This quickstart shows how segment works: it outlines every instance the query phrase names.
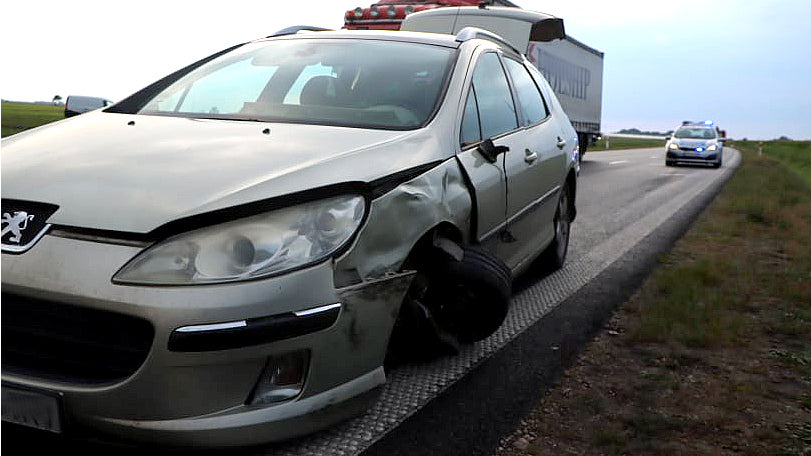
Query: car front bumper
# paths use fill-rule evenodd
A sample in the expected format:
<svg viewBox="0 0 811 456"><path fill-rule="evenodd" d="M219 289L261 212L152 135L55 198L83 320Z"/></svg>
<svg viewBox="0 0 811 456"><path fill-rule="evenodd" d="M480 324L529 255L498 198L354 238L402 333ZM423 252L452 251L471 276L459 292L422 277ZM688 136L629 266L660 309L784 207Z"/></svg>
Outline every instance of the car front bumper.
<svg viewBox="0 0 811 456"><path fill-rule="evenodd" d="M722 152L721 150L710 152L706 152L686 151L682 150L674 151L668 150L666 153L666 161L694 164L712 164L719 163Z"/></svg>
<svg viewBox="0 0 811 456"><path fill-rule="evenodd" d="M23 255L2 255L4 327L10 299L41 300L64 308L113 313L149 323L154 331L141 363L120 378L88 379L83 376L63 375L44 364L42 372L8 364L7 350L15 346L3 331L3 385L58 393L66 432L92 430L115 437L182 446L243 446L306 434L364 411L385 379L382 366L389 336L400 305L413 274L394 274L341 289L334 287L332 261L269 279L217 285L161 287L117 285L110 281L115 272L141 250L137 247L107 244L47 235ZM301 394L292 399L269 405L253 405L248 402L271 357L298 351L308 352L309 361ZM217 325L242 320L279 323L267 330L273 334L234 337L218 332ZM284 325L295 314L307 315L314 309L340 309L333 319L304 331ZM192 327L208 332L209 337L185 338L185 344L177 345L177 329ZM93 332L93 324L105 325L104 319L89 321L85 332Z"/></svg>

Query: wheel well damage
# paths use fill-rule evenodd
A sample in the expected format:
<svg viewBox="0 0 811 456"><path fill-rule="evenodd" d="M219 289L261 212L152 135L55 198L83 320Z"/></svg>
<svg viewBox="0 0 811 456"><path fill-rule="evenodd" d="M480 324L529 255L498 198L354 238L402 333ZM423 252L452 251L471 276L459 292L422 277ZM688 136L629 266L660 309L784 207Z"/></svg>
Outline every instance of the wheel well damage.
<svg viewBox="0 0 811 456"><path fill-rule="evenodd" d="M457 162L450 159L419 176L400 185L372 201L369 215L354 244L345 255L335 261L335 285L339 288L386 276L402 270L406 259L428 242L430 246L437 237L446 238L460 244L466 242L471 216L471 197Z"/></svg>

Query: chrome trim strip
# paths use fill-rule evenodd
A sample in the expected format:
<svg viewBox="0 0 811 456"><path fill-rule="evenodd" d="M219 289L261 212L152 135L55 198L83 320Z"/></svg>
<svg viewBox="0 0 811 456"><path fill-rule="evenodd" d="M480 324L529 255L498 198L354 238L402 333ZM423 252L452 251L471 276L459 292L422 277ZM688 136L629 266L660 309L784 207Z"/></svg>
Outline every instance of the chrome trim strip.
<svg viewBox="0 0 811 456"><path fill-rule="evenodd" d="M247 322L248 321L244 320L230 322L211 324L200 325L196 325L181 327L174 331L187 333L196 332L202 332L215 331L227 329L232 329L239 328L247 326Z"/></svg>
<svg viewBox="0 0 811 456"><path fill-rule="evenodd" d="M537 199L506 221L500 224L483 235L479 240L479 242L483 242L500 231L506 226L518 219L526 215L530 211L534 209L538 206L557 193L562 187L558 185L539 198Z"/></svg>
<svg viewBox="0 0 811 456"><path fill-rule="evenodd" d="M1 248L2 252L17 253L23 253L29 249L45 235L50 228L52 224L46 224L38 234L34 236L34 238L26 244L21 246L17 245L2 244Z"/></svg>
<svg viewBox="0 0 811 456"><path fill-rule="evenodd" d="M327 305L319 307L309 309L301 311L294 312L295 317L302 317L306 316L320 313L327 312L336 308L340 308L342 303L335 303L333 304Z"/></svg>

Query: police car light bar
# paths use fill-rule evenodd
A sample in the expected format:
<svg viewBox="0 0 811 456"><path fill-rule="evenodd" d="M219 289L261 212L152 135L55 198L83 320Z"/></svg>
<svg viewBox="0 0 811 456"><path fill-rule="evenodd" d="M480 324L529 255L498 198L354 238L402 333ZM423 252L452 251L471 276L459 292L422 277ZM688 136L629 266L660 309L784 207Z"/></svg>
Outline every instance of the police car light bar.
<svg viewBox="0 0 811 456"><path fill-rule="evenodd" d="M699 126L712 126L714 121L710 120L706 120L702 122L688 121L686 120L682 122L682 126L692 125Z"/></svg>

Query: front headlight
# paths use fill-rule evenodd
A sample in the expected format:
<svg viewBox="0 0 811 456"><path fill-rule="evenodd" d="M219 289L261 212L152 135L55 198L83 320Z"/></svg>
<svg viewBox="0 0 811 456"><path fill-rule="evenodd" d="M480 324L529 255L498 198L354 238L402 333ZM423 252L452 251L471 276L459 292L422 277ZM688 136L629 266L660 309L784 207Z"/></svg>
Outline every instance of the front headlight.
<svg viewBox="0 0 811 456"><path fill-rule="evenodd" d="M668 149L673 150L678 150L679 148L678 144L674 143L670 143L668 147Z"/></svg>
<svg viewBox="0 0 811 456"><path fill-rule="evenodd" d="M238 281L271 275L322 261L345 245L360 226L365 212L365 198L357 195L344 195L277 210L176 235L151 247L138 255L120 270L112 280L117 283L157 285L188 285Z"/></svg>
<svg viewBox="0 0 811 456"><path fill-rule="evenodd" d="M713 145L708 146L706 150L709 152L717 151L718 147L716 144L711 144Z"/></svg>

